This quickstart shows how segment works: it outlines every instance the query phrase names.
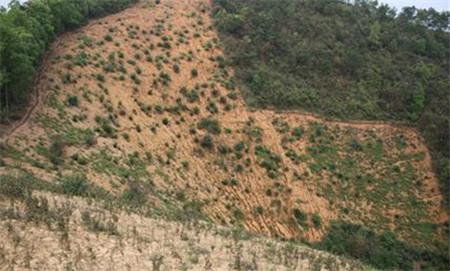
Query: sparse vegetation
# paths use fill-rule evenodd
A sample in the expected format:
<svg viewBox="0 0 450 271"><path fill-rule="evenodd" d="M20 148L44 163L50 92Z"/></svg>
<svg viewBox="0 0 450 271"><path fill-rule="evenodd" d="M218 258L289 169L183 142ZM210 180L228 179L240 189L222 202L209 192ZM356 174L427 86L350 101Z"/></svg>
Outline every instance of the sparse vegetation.
<svg viewBox="0 0 450 271"><path fill-rule="evenodd" d="M217 120L208 118L202 118L198 125L198 126L200 129L204 129L210 133L213 134L220 134L221 132L221 128L219 123Z"/></svg>
<svg viewBox="0 0 450 271"><path fill-rule="evenodd" d="M359 96L365 92L365 105L373 102L371 93L380 87L368 88L367 81L374 74L358 75L340 74L342 67L334 67L325 77L307 60L305 74L292 76L289 66L303 66L305 51L326 51L333 55L339 46L349 46L348 42L339 41L338 36L347 34L340 24L349 19L336 16L333 7L341 2L313 3L309 0L274 2L272 6L302 15L297 6L310 5L312 22L292 31L291 14L281 17L270 17L280 11L264 10L271 1L214 1L212 9L209 2L195 0L193 5L181 1L163 2L158 7L153 1L141 1L137 6L110 17L103 17L79 31L65 35L47 59L37 88L45 91L27 119L0 144L0 171L13 175L14 183L0 177L0 215L9 231L0 248L0 266L3 259L13 269L23 258L11 259L9 255L28 254L29 269L40 261L36 256L42 252L21 243L39 232L41 241L52 240L46 232L61 239L62 246L53 246L65 265L54 268L72 270L79 266L89 266L92 260L100 269L106 258L120 269L134 269L125 255L135 255L144 269L177 270L213 270L217 269L256 270L264 269L321 270L360 270L361 265L344 257L338 259L325 252L318 253L297 244L301 242L363 261L379 268L408 269L412 254L417 260L413 266L423 270L433 270L445 264L441 256L445 250L448 233L441 201L429 163L427 147L413 129L387 123L356 123L330 120L334 113L343 110L340 98L327 110L321 105L316 108L332 115L318 117L297 112L270 111L274 109L294 108L299 100L303 109L308 109L310 102L319 103L327 84L337 72L336 91L352 87L353 75L362 84L345 98L355 99L353 111L360 110ZM335 32L325 29L330 36L319 40L314 36L299 40L297 36L308 36L307 31L328 25L317 19L322 16L337 17ZM238 29L222 41L215 37L209 18L210 13ZM264 102L267 84L275 91L279 100ZM54 5L52 1L37 0L22 6L39 5L46 15L46 5ZM165 228L152 231L166 223L165 219L178 221L169 235ZM256 42L250 38L260 39L257 50L235 56L243 47L250 48ZM355 22L371 22L381 14L354 18ZM351 16L354 6L346 3L341 17ZM28 11L23 9L14 21L27 22ZM362 224L358 230L341 229L349 222ZM275 32L265 31L272 29L281 20L287 25ZM334 56L331 62L339 62L346 57L345 52ZM279 240L290 239L289 243L266 239L261 234L274 236ZM411 106L421 111L421 94ZM323 64L324 54L314 55L317 62ZM234 261L218 268L225 257ZM409 252L404 255L398 242L402 242ZM33 227L39 228L30 235L22 233ZM227 48L229 42L236 42L239 48ZM309 238L319 239L324 241L311 245ZM41 33L38 19L33 33ZM243 102L240 92L248 99L248 109ZM259 28L261 33L247 32L249 28ZM14 237L16 246L12 250L9 241ZM303 81L308 73L312 75L308 84ZM292 36L297 43L281 39ZM361 44L349 44L357 48L365 46L363 40ZM322 48L327 39L336 41ZM267 55L259 55L261 48L266 48ZM353 241L334 244L342 238ZM241 25L241 21L251 21L253 25ZM242 5L248 6L246 12L239 12ZM222 3L236 8L219 8ZM171 236L170 241L161 241L163 236ZM263 111L251 105L267 106ZM300 88L301 98L293 97ZM396 240L383 236L386 231ZM71 202L67 206L58 204L62 201ZM226 227L214 227L212 221ZM212 230L214 236L203 237ZM388 93L391 88L388 80L386 84ZM222 45L228 55L223 57ZM417 250L409 255L411 246ZM369 28L364 23L361 32ZM260 61L252 62L256 54ZM384 77L384 70L376 80ZM122 0L111 0L112 5Z"/></svg>

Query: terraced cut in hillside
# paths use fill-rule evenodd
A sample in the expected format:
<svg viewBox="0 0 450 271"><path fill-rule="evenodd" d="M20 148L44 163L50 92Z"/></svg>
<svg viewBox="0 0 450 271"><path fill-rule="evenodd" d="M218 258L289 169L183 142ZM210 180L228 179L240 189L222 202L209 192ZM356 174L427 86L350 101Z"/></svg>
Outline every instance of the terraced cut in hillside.
<svg viewBox="0 0 450 271"><path fill-rule="evenodd" d="M53 181L78 172L85 173L90 181L117 195L135 184L149 185L167 198L175 198L180 206L197 205L213 221L223 225L242 223L250 231L272 237L300 240L319 241L334 220L360 224L378 231L391 230L409 244L427 247L434 241L442 241L444 225L447 219L427 148L415 130L382 123L355 123L337 122L299 113L247 109L233 79L233 73L222 54L216 32L211 26L207 1L164 1L159 6L145 1L118 14L94 21L82 29L63 36L51 54L48 67L44 70L37 88L41 95L40 102L28 121L7 138L8 147L1 151L2 161L9 167L20 168L44 180ZM160 199L148 198L155 204L162 204Z"/></svg>

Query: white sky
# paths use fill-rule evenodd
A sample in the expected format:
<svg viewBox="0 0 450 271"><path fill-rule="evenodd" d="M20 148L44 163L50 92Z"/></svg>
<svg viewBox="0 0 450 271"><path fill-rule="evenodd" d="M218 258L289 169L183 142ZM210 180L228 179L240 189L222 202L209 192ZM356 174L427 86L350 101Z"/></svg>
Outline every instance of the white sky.
<svg viewBox="0 0 450 271"><path fill-rule="evenodd" d="M425 8L427 9L431 7L439 11L448 11L449 9L449 0L378 0L379 3L384 3L396 8L398 12L401 11L402 8L406 6L414 6L417 8Z"/></svg>
<svg viewBox="0 0 450 271"><path fill-rule="evenodd" d="M401 11L402 7L407 6L415 6L418 8L427 8L432 7L439 11L449 10L449 0L377 0L381 3L385 3L392 7L396 7L397 11ZM7 6L7 4L11 1L9 0L0 0L0 5ZM27 0L20 0L21 2L25 2Z"/></svg>

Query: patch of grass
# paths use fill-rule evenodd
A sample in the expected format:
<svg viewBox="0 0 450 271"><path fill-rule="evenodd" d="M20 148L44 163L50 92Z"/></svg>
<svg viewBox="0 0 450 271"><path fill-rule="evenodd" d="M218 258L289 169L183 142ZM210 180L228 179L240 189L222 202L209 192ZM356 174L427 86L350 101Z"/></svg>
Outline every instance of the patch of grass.
<svg viewBox="0 0 450 271"><path fill-rule="evenodd" d="M81 196L86 195L89 186L87 178L83 173L74 173L74 174L66 176L60 180L60 186L62 193L66 194L71 195Z"/></svg>

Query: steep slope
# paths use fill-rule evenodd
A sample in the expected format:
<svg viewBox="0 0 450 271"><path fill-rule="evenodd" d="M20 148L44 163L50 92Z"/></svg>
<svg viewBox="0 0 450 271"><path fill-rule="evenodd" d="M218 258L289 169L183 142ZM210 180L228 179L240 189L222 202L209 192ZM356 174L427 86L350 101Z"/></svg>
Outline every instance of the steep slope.
<svg viewBox="0 0 450 271"><path fill-rule="evenodd" d="M149 204L159 205L168 200L179 206L198 206L209 219L221 225L233 225L241 223L250 231L268 236L296 240L320 241L333 221L360 224L379 233L389 230L409 245L436 251L435 243L445 242L445 223L448 218L443 206L427 147L414 129L382 123L337 122L299 112L277 112L265 110L248 110L233 80L233 73L223 56L216 32L212 29L208 3L200 1L165 1L158 5L143 0L136 6L117 14L93 21L80 30L63 36L50 55L50 64L44 70L37 86L41 99L29 120L15 130L6 140L8 147L1 150L2 172L10 172L11 168L19 168L42 179L55 182L74 173L84 173L89 181L120 197L134 185L149 186L163 196L163 200L149 196Z"/></svg>

